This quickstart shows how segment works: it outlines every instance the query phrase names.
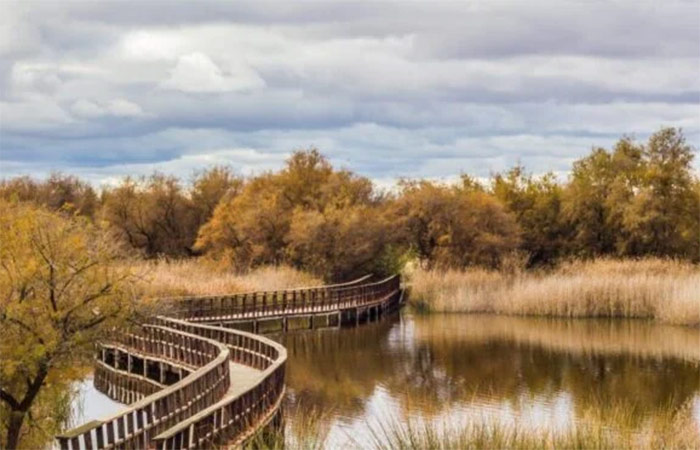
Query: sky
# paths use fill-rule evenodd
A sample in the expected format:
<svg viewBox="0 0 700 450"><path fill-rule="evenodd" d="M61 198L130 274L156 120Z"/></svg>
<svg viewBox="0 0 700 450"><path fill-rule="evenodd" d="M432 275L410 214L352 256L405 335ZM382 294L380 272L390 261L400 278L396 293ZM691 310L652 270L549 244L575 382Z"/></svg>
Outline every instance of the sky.
<svg viewBox="0 0 700 450"><path fill-rule="evenodd" d="M292 150L316 147L338 167L348 168L385 185L400 177L425 177L449 180L464 172L481 178L521 163L533 174L553 171L564 178L572 163L596 146L608 147L623 134L643 139L663 126L682 127L690 143L700 148L700 1L599 1L367 2L269 2L147 1L26 1L0 3L0 178L24 174L42 177L54 171L76 174L95 184L116 182L120 177L161 171L187 178L197 169L224 163L245 176L280 168Z"/></svg>

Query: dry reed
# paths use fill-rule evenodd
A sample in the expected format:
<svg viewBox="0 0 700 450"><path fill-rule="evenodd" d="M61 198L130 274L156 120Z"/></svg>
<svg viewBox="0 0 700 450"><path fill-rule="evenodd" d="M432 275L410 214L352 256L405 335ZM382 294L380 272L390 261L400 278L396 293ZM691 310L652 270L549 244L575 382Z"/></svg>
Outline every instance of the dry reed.
<svg viewBox="0 0 700 450"><path fill-rule="evenodd" d="M304 286L320 285L322 281L308 274L286 266L271 266L259 268L246 273L238 273L218 267L204 260L193 260L170 261L162 260L140 261L130 264L134 273L138 274L142 282L140 287L145 295L152 297L191 295L223 295L241 292L258 291L269 291Z"/></svg>
<svg viewBox="0 0 700 450"><path fill-rule="evenodd" d="M474 421L463 424L443 423L411 418L402 420L385 418L377 425L369 428L374 448L381 450L400 449L404 450L421 449L483 449L487 448L530 449L619 449L624 448L647 449L667 448L682 449L697 449L700 445L700 432L693 420L689 404L679 409L668 409L634 427L626 425L631 421L631 413L621 406L613 406L614 414L604 422L595 419L589 420L585 418L566 430L539 429L535 430L496 421Z"/></svg>
<svg viewBox="0 0 700 450"><path fill-rule="evenodd" d="M527 272L505 273L480 269L437 271L415 270L409 274L412 304L418 308L438 312L479 312L522 315L571 317L605 317L652 318L665 323L700 326L700 269L692 264L658 259L637 260L604 260L568 263L548 272Z"/></svg>

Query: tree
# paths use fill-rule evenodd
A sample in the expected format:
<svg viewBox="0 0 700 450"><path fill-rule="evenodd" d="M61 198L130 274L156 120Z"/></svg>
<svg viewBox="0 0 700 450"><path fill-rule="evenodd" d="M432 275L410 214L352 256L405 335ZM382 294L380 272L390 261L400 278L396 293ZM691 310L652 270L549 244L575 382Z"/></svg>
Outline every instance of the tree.
<svg viewBox="0 0 700 450"><path fill-rule="evenodd" d="M93 219L99 206L98 198L93 188L87 183L74 176L57 173L52 173L45 181L37 181L27 176L17 177L13 179L0 181L0 198L32 202L55 211L61 210L73 212Z"/></svg>
<svg viewBox="0 0 700 450"><path fill-rule="evenodd" d="M687 144L680 130L672 128L664 128L651 136L641 152L645 161L644 169L639 178L635 195L629 201L622 215L622 223L629 236L625 248L627 254L698 258L697 250L699 237L697 228L698 198L694 190L696 181L691 174L691 163L694 156L694 149Z"/></svg>
<svg viewBox="0 0 700 450"><path fill-rule="evenodd" d="M528 265L551 264L564 253L566 231L561 212L562 194L562 189L553 173L549 173L537 178L525 173L524 167L517 166L504 174L495 174L492 183L492 193L514 216L522 234L521 249L528 254Z"/></svg>
<svg viewBox="0 0 700 450"><path fill-rule="evenodd" d="M103 217L120 238L134 248L142 250L149 258L160 255L177 256L191 255L198 227L195 209L176 177L155 173L148 178L142 177L137 179L126 177L118 187L103 192Z"/></svg>
<svg viewBox="0 0 700 450"><path fill-rule="evenodd" d="M224 166L214 166L200 172L196 172L193 178L190 193L192 204L196 212L195 225L197 230L210 219L213 214L216 207L223 198L230 199L241 193L244 183L243 179L235 175L230 167Z"/></svg>
<svg viewBox="0 0 700 450"><path fill-rule="evenodd" d="M577 255L591 257L603 255L630 256L635 257L649 255L700 259L700 229L698 225L700 205L696 189L698 179L692 175L691 164L695 150L687 144L681 130L666 127L651 136L646 144L640 144L628 137L621 138L611 151L596 149L589 155L574 163L572 174L564 193L563 209L565 217L573 231L572 246Z"/></svg>
<svg viewBox="0 0 700 450"><path fill-rule="evenodd" d="M352 206L345 208L328 208L321 212L313 210L297 210L292 218L290 230L287 236L287 256L290 263L295 266L307 269L329 281L346 280L358 277L368 273L379 275L387 275L378 264L392 240L391 230L378 208L365 206Z"/></svg>
<svg viewBox="0 0 700 450"><path fill-rule="evenodd" d="M252 179L246 185L240 195L225 199L217 206L211 219L200 229L195 248L217 259L228 260L238 271L264 264L280 264L284 257L285 236L288 231L292 209L284 197L276 176L268 173Z"/></svg>
<svg viewBox="0 0 700 450"><path fill-rule="evenodd" d="M397 229L396 233L417 255L427 266L450 267L464 267L470 265L481 265L491 267L498 267L503 257L516 249L519 243L519 231L514 219L494 197L485 192L441 185L426 181L403 182L401 193L391 206L391 213Z"/></svg>
<svg viewBox="0 0 700 450"><path fill-rule="evenodd" d="M637 188L640 174L644 167L641 147L628 137L623 137L616 144L612 152L599 148L594 149L591 154L575 162L569 182L564 191L563 211L565 219L572 232L571 250L579 256L590 257L605 255L630 253L628 238L622 222L624 210L631 200Z"/></svg>
<svg viewBox="0 0 700 450"><path fill-rule="evenodd" d="M303 217L317 224L324 222L323 218L337 217L337 211L350 209L356 206L371 206L377 203L371 181L345 170L334 170L331 164L314 148L309 150L294 152L280 172L263 174L248 181L238 195L225 197L216 208L210 220L199 231L196 248L216 258L229 260L237 270L244 270L255 266L288 262L314 270L320 275L333 276L344 271L334 269L329 271L312 262L316 256L301 257L300 250L308 245L302 237L317 232L297 224L293 236L290 236L293 220ZM291 244L295 245L294 250L287 247Z"/></svg>
<svg viewBox="0 0 700 450"><path fill-rule="evenodd" d="M48 381L62 368L71 366L75 359L92 349L92 344L111 328L121 323L131 306L129 288L131 277L129 271L112 263L118 254L111 237L95 227L86 218L56 214L31 205L0 200L0 354L0 411L7 419L4 423L4 447L12 449L18 447L26 419L34 412L34 424L37 420L37 401Z"/></svg>

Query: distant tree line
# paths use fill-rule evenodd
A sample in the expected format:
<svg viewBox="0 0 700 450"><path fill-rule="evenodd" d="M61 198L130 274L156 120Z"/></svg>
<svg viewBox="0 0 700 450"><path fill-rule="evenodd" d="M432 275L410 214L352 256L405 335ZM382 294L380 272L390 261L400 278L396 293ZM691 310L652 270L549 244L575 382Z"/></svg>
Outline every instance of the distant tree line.
<svg viewBox="0 0 700 450"><path fill-rule="evenodd" d="M244 179L228 167L214 167L197 173L187 185L177 178L157 173L147 177L125 177L118 186L105 188L98 194L90 185L72 176L56 174L43 181L22 177L0 181L0 197L38 203L49 208L88 217L96 224L110 228L122 241L146 257L184 257L202 254L223 261L240 270L267 264L290 264L330 279L343 279L367 272L389 273L398 269L406 259L415 258L428 267L502 266L515 257L529 267L553 264L562 259L606 256L629 257L658 256L700 261L700 182L691 165L695 149L687 144L680 129L663 128L643 143L623 136L611 149L597 148L574 163L569 179L560 183L552 173L534 177L519 165L484 182L464 174L459 183L451 184L422 180L402 180L396 193L377 190L368 178L334 167L315 149L294 152L282 170Z"/></svg>

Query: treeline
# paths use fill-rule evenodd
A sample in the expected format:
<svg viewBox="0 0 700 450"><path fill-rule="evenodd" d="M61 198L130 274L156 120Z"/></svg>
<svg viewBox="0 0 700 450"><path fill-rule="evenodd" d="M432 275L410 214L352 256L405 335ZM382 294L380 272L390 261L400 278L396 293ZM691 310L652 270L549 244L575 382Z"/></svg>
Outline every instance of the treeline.
<svg viewBox="0 0 700 450"><path fill-rule="evenodd" d="M126 177L119 185L103 189L99 194L88 184L72 176L56 174L41 182L24 176L0 182L0 197L39 203L51 209L83 215L114 231L121 240L146 257L205 255L241 270L268 264L287 264L307 270L328 279L345 279L365 272L388 273L398 270L407 259L416 258L429 267L502 266L516 263L532 267L553 264L562 259L607 256L627 257L660 256L700 261L700 181L690 166L695 152L678 129L664 128L642 143L624 136L611 149L595 148L589 155L575 162L567 182L559 182L553 174L534 177L518 166L483 183L465 174L455 185L421 180L402 180L396 193L377 190L370 180L346 170L337 170L316 149L294 152L282 170L248 178L237 176L230 167L214 167L195 174L189 183L158 173L142 178Z"/></svg>

